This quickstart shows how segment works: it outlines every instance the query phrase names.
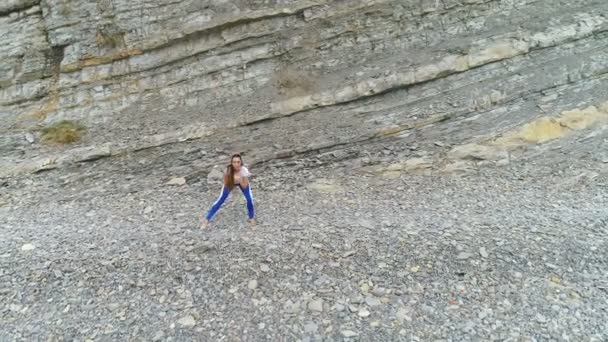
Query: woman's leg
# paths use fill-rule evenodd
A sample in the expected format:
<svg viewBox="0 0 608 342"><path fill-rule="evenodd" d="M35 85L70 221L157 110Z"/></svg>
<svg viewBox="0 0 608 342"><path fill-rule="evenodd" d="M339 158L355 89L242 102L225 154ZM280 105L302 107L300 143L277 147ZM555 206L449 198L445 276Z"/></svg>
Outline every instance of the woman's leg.
<svg viewBox="0 0 608 342"><path fill-rule="evenodd" d="M253 196L251 191L251 187L249 182L248 181L246 187L240 186L240 187L246 199L247 203L247 207L249 219L254 219L255 215L253 199Z"/></svg>
<svg viewBox="0 0 608 342"><path fill-rule="evenodd" d="M210 221L220 208L228 196L230 192L230 191L227 187L223 186L222 187L221 194L211 207L208 212L206 217L207 221Z"/></svg>

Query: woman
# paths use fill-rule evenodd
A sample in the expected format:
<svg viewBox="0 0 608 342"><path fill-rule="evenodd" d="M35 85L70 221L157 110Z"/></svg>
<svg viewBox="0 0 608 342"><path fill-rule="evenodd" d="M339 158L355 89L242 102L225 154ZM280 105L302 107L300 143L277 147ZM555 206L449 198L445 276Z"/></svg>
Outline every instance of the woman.
<svg viewBox="0 0 608 342"><path fill-rule="evenodd" d="M252 226L255 225L253 198L248 178L250 174L247 168L243 164L241 156L238 153L231 156L231 163L227 168L224 174L224 179L222 189L219 197L211 207L208 212L206 218L203 222L200 228L204 229L208 227L213 217L217 212L235 186L238 186L242 191L247 201L247 205L249 222Z"/></svg>

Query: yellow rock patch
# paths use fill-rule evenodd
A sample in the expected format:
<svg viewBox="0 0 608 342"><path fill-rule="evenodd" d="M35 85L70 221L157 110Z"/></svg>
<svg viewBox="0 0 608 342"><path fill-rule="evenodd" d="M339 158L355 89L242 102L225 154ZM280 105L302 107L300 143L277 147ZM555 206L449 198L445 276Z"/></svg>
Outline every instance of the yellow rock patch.
<svg viewBox="0 0 608 342"><path fill-rule="evenodd" d="M496 140L497 144L510 146L511 145L516 145L519 143L540 143L555 139L564 136L569 130L566 126L562 125L556 118L543 117L534 121L524 125L520 128L514 131L509 132L502 137Z"/></svg>
<svg viewBox="0 0 608 342"><path fill-rule="evenodd" d="M608 102L605 102L599 109L594 106L591 106L583 110L575 110L567 111L563 112L562 119L562 124L573 130L581 130L589 127L594 124L608 119Z"/></svg>
<svg viewBox="0 0 608 342"><path fill-rule="evenodd" d="M525 144L542 143L566 136L573 131L586 129L597 123L608 120L608 101L599 107L591 106L581 110L577 109L562 112L560 116L556 117L549 117L545 116L526 124L515 130L508 132L496 140L491 144L511 147Z"/></svg>

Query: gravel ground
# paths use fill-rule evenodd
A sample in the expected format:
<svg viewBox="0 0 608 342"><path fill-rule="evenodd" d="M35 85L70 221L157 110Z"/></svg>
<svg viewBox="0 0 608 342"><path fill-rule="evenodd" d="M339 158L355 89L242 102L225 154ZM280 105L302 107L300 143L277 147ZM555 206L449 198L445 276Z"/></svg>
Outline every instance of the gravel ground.
<svg viewBox="0 0 608 342"><path fill-rule="evenodd" d="M464 174L406 173L388 178L359 172L350 160L306 168L298 161L261 165L251 182L258 216L256 231L248 229L244 197L238 192L231 195L209 231L199 230L200 219L220 190L202 178L177 187L164 184L171 174L141 176L117 173L108 160L93 164L96 172L86 179L79 170L55 171L3 183L6 204L0 207L0 341L192 341L328 341L604 341L608 340L608 164L600 158L585 158L607 142L605 132L588 140L526 152L505 166L485 166Z"/></svg>

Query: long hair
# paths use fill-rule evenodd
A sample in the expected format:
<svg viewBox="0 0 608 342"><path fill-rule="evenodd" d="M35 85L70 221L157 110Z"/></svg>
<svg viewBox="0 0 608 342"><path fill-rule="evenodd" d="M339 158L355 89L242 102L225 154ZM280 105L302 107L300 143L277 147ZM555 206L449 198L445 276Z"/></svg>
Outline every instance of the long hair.
<svg viewBox="0 0 608 342"><path fill-rule="evenodd" d="M230 159L230 163L227 167L227 174L224 178L224 183L227 188L231 190L235 187L234 181L234 173L235 171L232 165L232 162L234 158L238 158L241 162L241 167L242 165L242 158L240 154L236 153L232 155Z"/></svg>

